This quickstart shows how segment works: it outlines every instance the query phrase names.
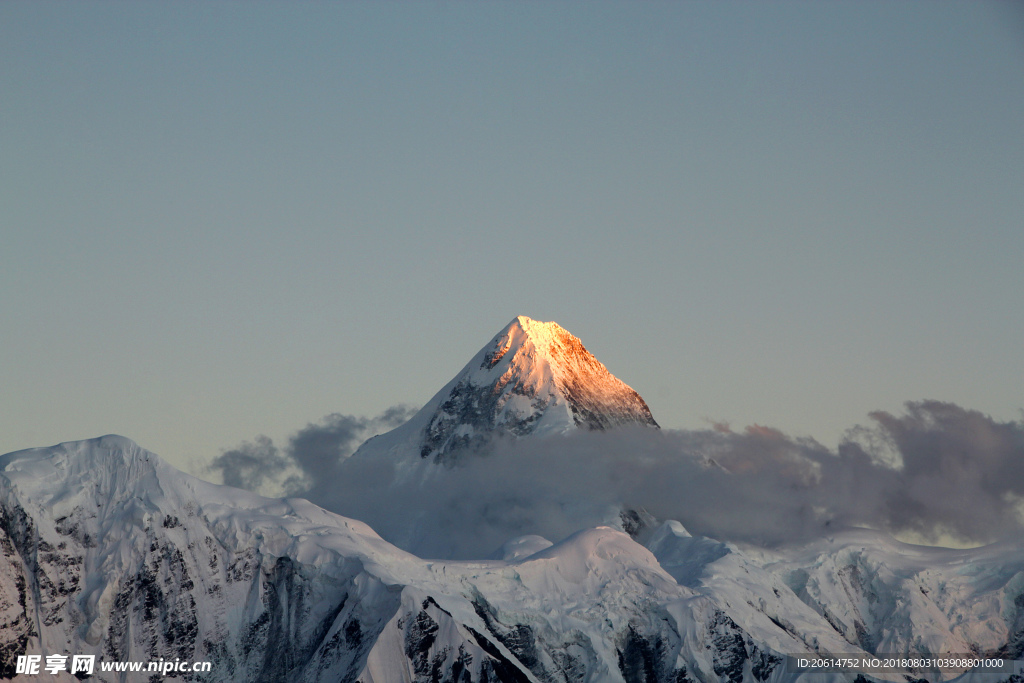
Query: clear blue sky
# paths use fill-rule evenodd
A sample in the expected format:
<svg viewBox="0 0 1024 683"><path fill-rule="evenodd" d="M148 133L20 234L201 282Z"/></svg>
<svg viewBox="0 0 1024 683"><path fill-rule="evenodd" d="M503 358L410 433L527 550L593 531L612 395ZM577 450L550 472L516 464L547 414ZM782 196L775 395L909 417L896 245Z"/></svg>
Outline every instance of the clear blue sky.
<svg viewBox="0 0 1024 683"><path fill-rule="evenodd" d="M1024 384L1024 10L1012 3L214 3L90 3L0 2L0 452L117 432L185 467L263 432L277 440L329 412L374 414L395 403L422 404L515 314L558 321L646 399L662 426L699 429L708 419L769 425L831 444L873 409L897 410L905 400L940 398L1005 419L1021 419Z"/></svg>

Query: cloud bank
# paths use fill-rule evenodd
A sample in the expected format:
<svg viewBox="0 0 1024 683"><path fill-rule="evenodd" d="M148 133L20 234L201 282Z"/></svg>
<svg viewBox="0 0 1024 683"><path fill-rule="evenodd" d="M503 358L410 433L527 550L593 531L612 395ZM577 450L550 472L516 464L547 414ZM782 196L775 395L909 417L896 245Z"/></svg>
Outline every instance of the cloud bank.
<svg viewBox="0 0 1024 683"><path fill-rule="evenodd" d="M630 429L496 443L490 452L454 468L439 467L423 480L398 483L388 463L346 458L363 438L407 419L409 408L395 408L373 419L333 415L298 432L281 451L264 437L226 452L213 463L227 482L253 488L293 470L284 485L290 495L301 495L330 510L365 521L387 539L424 557L485 557L514 535L537 534L556 541L584 526L614 521L621 507L643 509L660 519L679 519L691 532L723 539L771 545L802 541L845 526L863 526L935 540L953 537L963 543L983 543L1024 530L1020 510L1024 494L1024 422L1002 422L950 403L924 401L907 404L905 414L871 413L871 424L852 428L835 451L809 439L795 439L773 429L756 425L737 432L724 427L694 431Z"/></svg>

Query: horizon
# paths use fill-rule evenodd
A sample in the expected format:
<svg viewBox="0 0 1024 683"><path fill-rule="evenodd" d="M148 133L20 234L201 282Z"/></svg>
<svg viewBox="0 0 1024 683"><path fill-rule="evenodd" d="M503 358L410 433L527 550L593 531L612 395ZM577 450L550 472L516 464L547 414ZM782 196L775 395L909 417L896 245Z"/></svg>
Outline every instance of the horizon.
<svg viewBox="0 0 1024 683"><path fill-rule="evenodd" d="M399 404L423 406L513 314L556 321L644 399L661 426L682 431L759 424L833 448L876 410L901 415L906 403L934 398L1008 422L1024 416L1020 254L1024 252L1024 130L1024 12L1000 3L703 5L699 4L463 5L67 5L43 2L0 5L0 130L4 247L0 257L0 342L9 361L0 368L0 453L111 433L124 434L184 470L264 434L280 444L304 427L334 413L372 418Z"/></svg>

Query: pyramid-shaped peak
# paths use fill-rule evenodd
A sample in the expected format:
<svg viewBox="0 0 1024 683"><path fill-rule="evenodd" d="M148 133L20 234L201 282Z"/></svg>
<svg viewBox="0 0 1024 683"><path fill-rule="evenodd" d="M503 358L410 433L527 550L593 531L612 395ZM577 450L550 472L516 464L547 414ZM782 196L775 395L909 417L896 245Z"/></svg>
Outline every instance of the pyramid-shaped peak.
<svg viewBox="0 0 1024 683"><path fill-rule="evenodd" d="M611 374L583 345L581 341L555 322L542 322L520 315L513 319L480 350L461 371L407 423L362 445L356 455L388 452L399 458L411 448L421 457L451 464L467 453L482 451L497 437L516 438L532 435L565 434L579 429L600 430L631 425L658 428L647 405L637 392Z"/></svg>
<svg viewBox="0 0 1024 683"><path fill-rule="evenodd" d="M496 433L516 437L531 434L564 433L578 429L602 430L630 424L657 427L648 407L638 393L614 376L585 348L580 340L554 322L541 322L519 315L499 332L424 410L424 439L420 453L422 457L435 456L443 460L452 452L470 450L489 441Z"/></svg>

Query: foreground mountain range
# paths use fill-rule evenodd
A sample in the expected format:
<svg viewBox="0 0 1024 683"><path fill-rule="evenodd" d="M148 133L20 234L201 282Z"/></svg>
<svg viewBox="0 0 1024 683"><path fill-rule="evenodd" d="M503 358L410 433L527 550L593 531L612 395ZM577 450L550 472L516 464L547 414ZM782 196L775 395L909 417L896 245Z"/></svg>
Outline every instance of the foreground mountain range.
<svg viewBox="0 0 1024 683"><path fill-rule="evenodd" d="M14 678L19 654L92 654L106 661L210 661L212 670L183 677L208 681L466 681L853 681L854 674L800 671L787 655L949 653L1018 659L1024 649L1024 544L1011 542L965 551L905 545L875 531L850 529L797 547L768 550L693 536L677 521L656 521L642 511L622 509L608 526L583 529L554 544L535 535L509 539L494 559L467 561L425 560L391 545L362 522L335 515L300 499L273 499L189 477L124 437L110 436L0 456L0 678ZM559 326L518 317L406 425L367 442L352 458L380 458L412 478L483 456L493 440L631 425L657 428L646 404ZM959 671L902 670L873 678L948 680ZM999 674L966 673L964 681L1017 680L1012 667ZM149 675L95 671L94 680L151 680Z"/></svg>

